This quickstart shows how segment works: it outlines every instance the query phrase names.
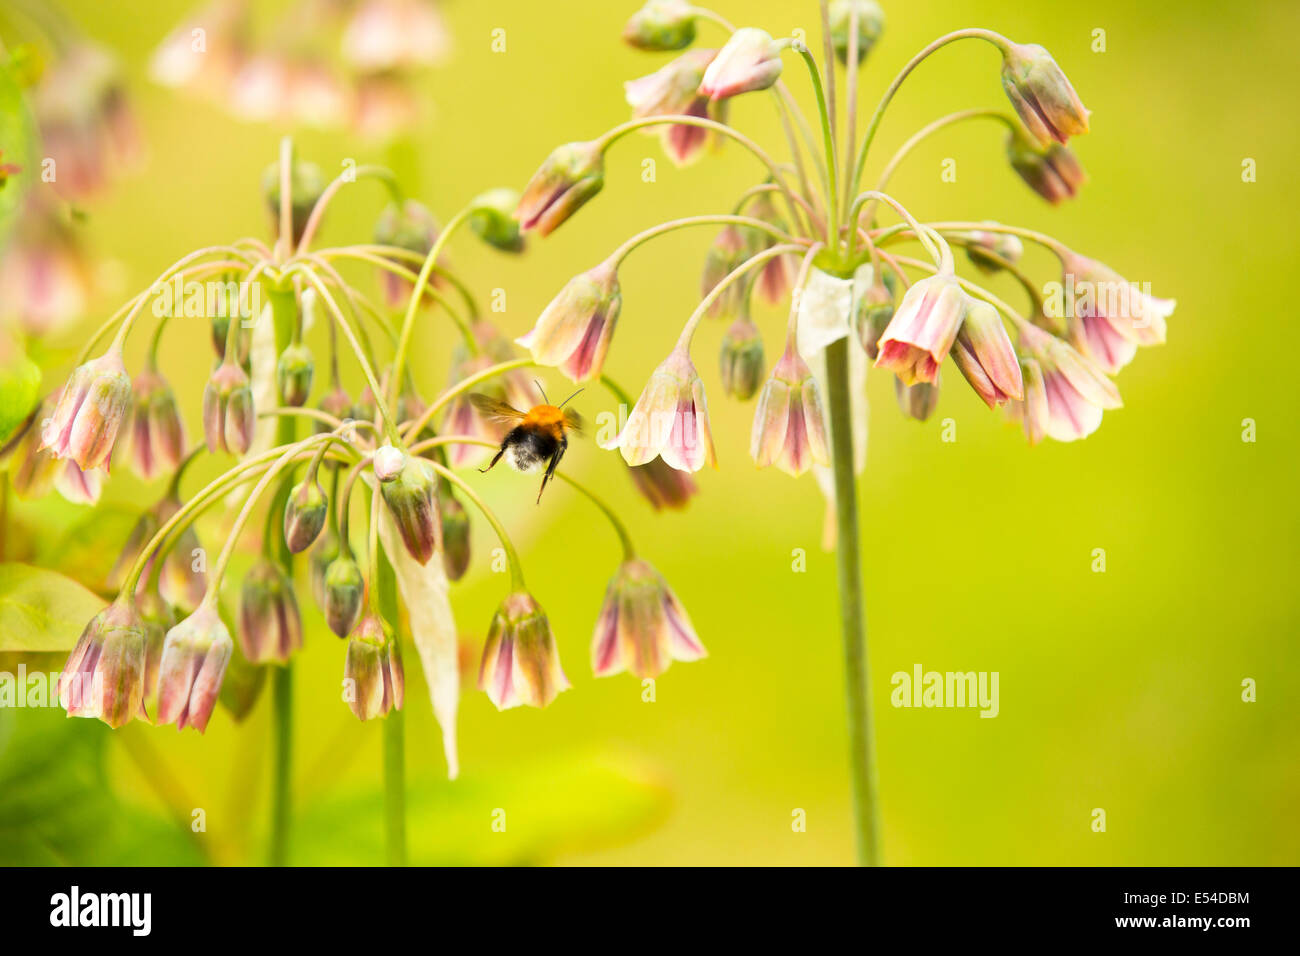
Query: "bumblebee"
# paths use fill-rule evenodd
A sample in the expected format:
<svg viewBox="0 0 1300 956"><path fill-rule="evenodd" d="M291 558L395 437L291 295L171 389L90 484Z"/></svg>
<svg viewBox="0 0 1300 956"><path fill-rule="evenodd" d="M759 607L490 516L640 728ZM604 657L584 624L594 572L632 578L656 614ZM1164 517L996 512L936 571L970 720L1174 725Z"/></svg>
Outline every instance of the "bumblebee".
<svg viewBox="0 0 1300 956"><path fill-rule="evenodd" d="M497 453L480 472L490 471L504 456L508 464L523 474L545 468L537 499L538 504L547 484L551 479L568 446L567 432L579 433L584 426L581 417L572 410L565 411L564 406L583 389L579 389L557 406L549 404L536 405L526 412L519 411L508 404L483 394L475 393L469 396L470 403L488 420L513 426L504 437Z"/></svg>

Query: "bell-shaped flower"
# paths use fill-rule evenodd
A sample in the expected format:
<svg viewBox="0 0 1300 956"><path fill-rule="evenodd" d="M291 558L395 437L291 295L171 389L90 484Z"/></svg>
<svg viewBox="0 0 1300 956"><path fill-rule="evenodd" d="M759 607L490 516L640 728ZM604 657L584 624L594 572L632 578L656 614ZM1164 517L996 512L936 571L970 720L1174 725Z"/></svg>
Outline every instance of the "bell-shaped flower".
<svg viewBox="0 0 1300 956"><path fill-rule="evenodd" d="M227 357L212 374L205 388L203 399L203 419L205 438L209 452L228 451L238 456L247 452L252 442L255 425L253 396L248 376L238 364Z"/></svg>
<svg viewBox="0 0 1300 956"><path fill-rule="evenodd" d="M373 613L367 613L359 622L349 638L345 663L345 684L348 690L347 701L355 716L362 721L385 716L393 709L401 710L404 704L405 677L399 644L390 626Z"/></svg>
<svg viewBox="0 0 1300 956"><path fill-rule="evenodd" d="M919 382L935 383L940 365L949 352L969 307L969 299L956 278L950 274L938 274L918 281L907 291L879 341L878 352L874 365L894 371L906 386Z"/></svg>
<svg viewBox="0 0 1300 956"><path fill-rule="evenodd" d="M615 262L611 259L571 279L542 312L532 330L517 340L518 344L529 350L534 360L541 364L558 368L575 383L586 382L600 375L621 308L621 293Z"/></svg>
<svg viewBox="0 0 1300 956"><path fill-rule="evenodd" d="M159 668L157 720L159 724L175 723L179 731L189 726L203 733L214 709L233 650L231 637L212 600L204 600L192 614L169 630L166 636Z"/></svg>
<svg viewBox="0 0 1300 956"><path fill-rule="evenodd" d="M51 418L45 422L42 432L42 443L56 458L73 460L83 472L103 467L107 469L119 430L128 413L131 399L131 382L124 367L120 350L114 348L100 357L77 368L64 388Z"/></svg>
<svg viewBox="0 0 1300 956"><path fill-rule="evenodd" d="M684 608L660 573L644 560L633 558L622 562L609 584L595 629L591 650L593 673L598 677L608 676L625 670L642 679L656 677L667 669L673 660L694 661L707 655Z"/></svg>
<svg viewBox="0 0 1300 956"><path fill-rule="evenodd" d="M796 350L794 337L790 336L783 355L763 387L755 412L751 435L750 452L758 467L774 465L780 470L793 476L801 475L815 465L830 465L824 411L816 380L808 366Z"/></svg>
<svg viewBox="0 0 1300 956"><path fill-rule="evenodd" d="M1089 111L1083 105L1068 79L1047 50L1039 45L1009 43L1003 52L1002 83L1009 99L1027 129L1045 146L1054 141L1063 144L1072 136L1087 133L1089 126Z"/></svg>
<svg viewBox="0 0 1300 956"><path fill-rule="evenodd" d="M263 558L245 575L241 590L238 625L238 635L242 652L249 661L255 663L285 663L302 646L302 623L293 585L281 567Z"/></svg>
<svg viewBox="0 0 1300 956"><path fill-rule="evenodd" d="M1053 142L1044 149L1019 132L1013 132L1007 139L1007 153L1011 166L1027 185L1052 205L1058 205L1066 199L1073 199L1086 180L1086 173L1072 150L1067 146Z"/></svg>
<svg viewBox="0 0 1300 956"><path fill-rule="evenodd" d="M698 486L689 473L670 466L657 457L641 465L628 466L628 472L637 490L651 505L656 511L666 508L677 510L684 509L691 498L700 492Z"/></svg>
<svg viewBox="0 0 1300 956"><path fill-rule="evenodd" d="M185 441L184 428L174 393L171 388L155 368L150 366L139 372L132 385L133 403L130 450L130 461L137 475L146 480L174 471L185 454Z"/></svg>
<svg viewBox="0 0 1300 956"><path fill-rule="evenodd" d="M565 221L602 189L604 181L604 154L602 145L598 140L564 144L551 153L524 189L515 216L524 230L536 229L541 236L546 236Z"/></svg>
<svg viewBox="0 0 1300 956"><path fill-rule="evenodd" d="M988 302L971 298L968 312L955 340L951 352L954 362L973 389L990 408L1023 398L1023 382L1018 358L997 309Z"/></svg>
<svg viewBox="0 0 1300 956"><path fill-rule="evenodd" d="M530 594L520 591L507 596L494 616L484 648L478 680L478 687L485 692L500 711L524 704L537 707L545 707L561 692L569 688L570 684L561 667L555 640L547 616Z"/></svg>
<svg viewBox="0 0 1300 956"><path fill-rule="evenodd" d="M630 466L642 465L658 457L675 469L696 472L706 465L716 467L716 457L709 422L703 383L687 352L680 345L660 365L651 376L619 435L603 447L620 449L624 459Z"/></svg>
<svg viewBox="0 0 1300 956"><path fill-rule="evenodd" d="M718 51L710 49L700 49L687 52L655 72L625 83L625 96L635 118L670 116L680 115L725 122L725 102L713 102L698 92L705 71ZM718 139L715 132L700 126L684 124L667 124L647 128L643 131L660 137L665 150L676 165L684 166L698 158L710 142Z"/></svg>
<svg viewBox="0 0 1300 956"><path fill-rule="evenodd" d="M131 596L120 596L115 602L92 618L67 660L59 681L60 703L70 716L99 718L113 728L120 727L135 717L146 718L143 706L146 657L146 635L143 620Z"/></svg>
<svg viewBox="0 0 1300 956"><path fill-rule="evenodd" d="M1102 371L1065 342L1034 327L1021 328L1021 346L1040 366L1042 377L1042 391L1046 401L1046 416L1041 428L1046 435L1059 441L1072 441L1085 438L1099 427L1104 410L1123 407L1118 390Z"/></svg>
<svg viewBox="0 0 1300 956"><path fill-rule="evenodd" d="M1100 262L1074 253L1064 256L1063 268L1066 288L1073 291L1073 299L1069 304L1067 323L1072 344L1104 371L1113 375L1131 361L1138 346L1162 345L1166 338L1166 319L1176 308L1176 300L1156 298L1136 283L1131 282Z"/></svg>
<svg viewBox="0 0 1300 956"><path fill-rule="evenodd" d="M757 28L742 28L736 30L705 71L699 90L700 95L716 100L732 97L747 92L768 89L776 83L782 73L781 47L767 32Z"/></svg>

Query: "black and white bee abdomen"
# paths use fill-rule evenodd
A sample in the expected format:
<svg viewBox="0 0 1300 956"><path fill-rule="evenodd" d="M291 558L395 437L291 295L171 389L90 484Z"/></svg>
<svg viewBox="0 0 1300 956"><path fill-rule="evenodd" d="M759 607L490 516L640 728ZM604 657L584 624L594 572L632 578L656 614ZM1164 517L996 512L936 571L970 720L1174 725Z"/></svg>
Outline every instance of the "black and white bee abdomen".
<svg viewBox="0 0 1300 956"><path fill-rule="evenodd" d="M553 456L568 442L518 425L509 432L503 442L503 446L508 463L517 470L524 473L531 472L545 468Z"/></svg>

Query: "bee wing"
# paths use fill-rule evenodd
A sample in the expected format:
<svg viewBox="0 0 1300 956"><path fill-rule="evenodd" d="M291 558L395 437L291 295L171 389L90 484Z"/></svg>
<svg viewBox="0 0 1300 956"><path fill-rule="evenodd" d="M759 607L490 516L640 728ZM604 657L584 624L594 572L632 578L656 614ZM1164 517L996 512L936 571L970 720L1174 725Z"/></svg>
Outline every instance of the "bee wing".
<svg viewBox="0 0 1300 956"><path fill-rule="evenodd" d="M504 402L481 393L471 393L468 398L472 406L483 416L489 420L504 423L517 422L525 417L523 413Z"/></svg>
<svg viewBox="0 0 1300 956"><path fill-rule="evenodd" d="M585 423L582 417L576 411L570 410L564 410L564 423L566 427L576 433L581 434L585 427Z"/></svg>

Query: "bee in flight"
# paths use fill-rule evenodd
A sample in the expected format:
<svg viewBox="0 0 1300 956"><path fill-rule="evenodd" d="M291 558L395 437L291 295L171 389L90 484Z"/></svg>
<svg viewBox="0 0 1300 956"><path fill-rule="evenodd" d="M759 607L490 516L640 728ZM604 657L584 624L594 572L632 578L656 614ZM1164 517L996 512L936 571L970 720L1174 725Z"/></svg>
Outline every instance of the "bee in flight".
<svg viewBox="0 0 1300 956"><path fill-rule="evenodd" d="M564 411L564 406L583 389L579 389L558 405L544 404L536 405L526 412L519 411L508 404L480 393L474 393L469 396L470 403L488 420L513 426L502 441L499 450L482 472L490 471L504 455L512 467L521 472L526 473L545 468L537 499L539 504L541 495L568 447L567 431L580 432L583 426L582 418L572 410ZM544 391L538 383L543 399L547 401Z"/></svg>

